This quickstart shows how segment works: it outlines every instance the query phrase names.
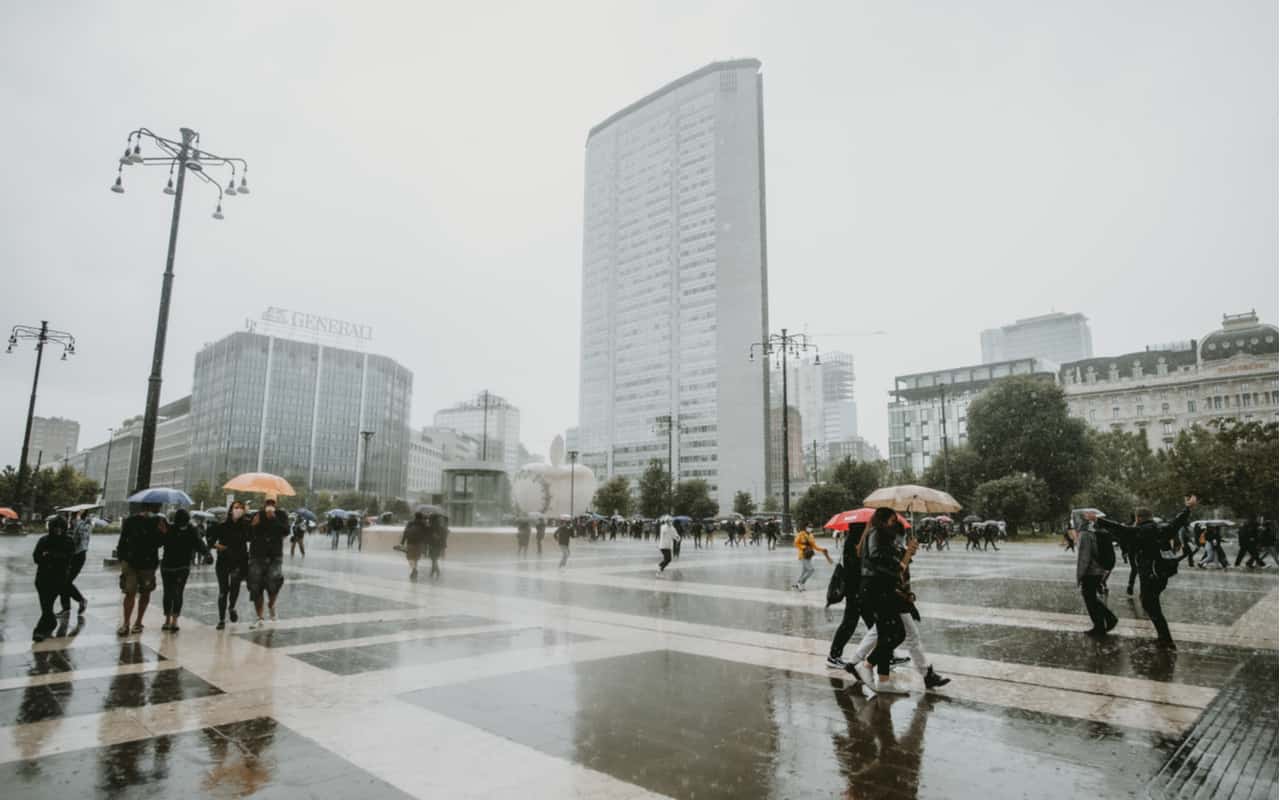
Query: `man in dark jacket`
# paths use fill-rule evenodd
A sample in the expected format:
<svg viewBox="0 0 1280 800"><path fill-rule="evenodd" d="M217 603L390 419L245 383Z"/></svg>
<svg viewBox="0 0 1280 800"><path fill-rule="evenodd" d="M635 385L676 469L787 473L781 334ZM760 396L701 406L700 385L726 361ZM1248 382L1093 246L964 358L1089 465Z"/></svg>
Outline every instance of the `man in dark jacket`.
<svg viewBox="0 0 1280 800"><path fill-rule="evenodd" d="M41 642L57 628L57 617L54 612L54 604L66 585L76 547L67 533L67 524L65 519L59 516L50 520L47 534L39 539L33 552L33 560L37 567L35 582L41 610L41 615L33 631L33 642Z"/></svg>
<svg viewBox="0 0 1280 800"><path fill-rule="evenodd" d="M1081 590L1085 605L1093 625L1086 633L1090 635L1104 635L1114 628L1118 622L1118 617L1105 606L1100 597L1109 570L1103 562L1104 552L1102 547L1111 547L1109 539L1101 547L1095 527L1097 516L1095 512L1086 512L1085 519L1078 532L1077 551L1077 582ZM1114 548L1109 561L1114 567Z"/></svg>
<svg viewBox="0 0 1280 800"><path fill-rule="evenodd" d="M116 549L117 557L121 563L120 586L124 595L123 604L124 619L116 634L122 636L143 631L142 619L149 603L150 596L156 585L156 571L159 565L160 536L168 529L163 517L159 515L159 504L136 504L134 512L124 521ZM129 621L135 605L135 598L137 609L135 622L130 629Z"/></svg>
<svg viewBox="0 0 1280 800"><path fill-rule="evenodd" d="M559 565L561 568L565 566L569 557L570 549L571 531L568 522L562 522L556 530L554 536L561 551L561 559Z"/></svg>
<svg viewBox="0 0 1280 800"><path fill-rule="evenodd" d="M834 634L826 664L831 669L845 669L846 663L842 658L844 649L855 631L860 616L861 562L857 549L866 523L855 523L850 525L843 539L841 565L841 571L845 600L845 608L841 623Z"/></svg>
<svg viewBox="0 0 1280 800"><path fill-rule="evenodd" d="M1161 524L1154 522L1151 509L1139 508L1136 513L1137 525L1127 526L1102 518L1097 520L1098 525L1112 533L1128 546L1131 560L1136 561L1140 587L1141 604L1156 629L1158 642L1170 649L1177 649L1160 605L1160 595L1167 585L1168 570L1176 568L1181 543L1177 532L1187 524L1191 513L1198 503L1197 495L1191 494L1185 500L1185 506L1171 521Z"/></svg>

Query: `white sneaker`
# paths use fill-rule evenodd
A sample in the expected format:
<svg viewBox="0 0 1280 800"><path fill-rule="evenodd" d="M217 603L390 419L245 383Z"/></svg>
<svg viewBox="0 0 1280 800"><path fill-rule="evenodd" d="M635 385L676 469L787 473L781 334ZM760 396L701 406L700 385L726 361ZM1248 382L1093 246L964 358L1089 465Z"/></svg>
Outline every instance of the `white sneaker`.
<svg viewBox="0 0 1280 800"><path fill-rule="evenodd" d="M265 622L262 618L258 618L256 621L249 626L251 630L256 630L265 627Z"/></svg>
<svg viewBox="0 0 1280 800"><path fill-rule="evenodd" d="M870 669L866 666L865 662L860 661L852 665L852 670L855 676L864 684L874 690L875 684L875 679Z"/></svg>
<svg viewBox="0 0 1280 800"><path fill-rule="evenodd" d="M278 620L276 610L272 609L270 611L270 622L274 623Z"/></svg>
<svg viewBox="0 0 1280 800"><path fill-rule="evenodd" d="M882 678L878 677L874 685L874 690L877 694L904 695L909 693L909 690L895 678L891 676L886 678Z"/></svg>

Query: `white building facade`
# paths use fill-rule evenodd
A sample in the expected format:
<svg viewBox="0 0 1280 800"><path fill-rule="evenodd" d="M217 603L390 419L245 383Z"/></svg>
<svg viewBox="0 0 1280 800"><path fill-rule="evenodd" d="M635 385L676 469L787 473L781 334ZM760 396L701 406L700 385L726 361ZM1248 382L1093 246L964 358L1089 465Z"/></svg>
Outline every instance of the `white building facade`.
<svg viewBox="0 0 1280 800"><path fill-rule="evenodd" d="M47 417L33 416L30 440L27 460L28 466L34 468L38 461L45 467L56 461L64 459L77 451L80 426L77 421L58 417Z"/></svg>
<svg viewBox="0 0 1280 800"><path fill-rule="evenodd" d="M520 410L503 398L486 390L476 394L473 398L437 412L434 416L434 427L452 430L468 435L479 443L479 450L473 459L482 461L501 463L510 477L522 467L520 459Z"/></svg>
<svg viewBox="0 0 1280 800"><path fill-rule="evenodd" d="M428 502L431 495L444 493L443 470L447 464L465 461L475 461L479 458L480 443L469 435L454 430L428 426L414 432L411 436L408 448L407 495L413 501Z"/></svg>
<svg viewBox="0 0 1280 800"><path fill-rule="evenodd" d="M1193 340L1113 357L1101 357L1063 364L1059 376L1072 415L1081 418L1097 431L1116 430L1143 434L1152 449L1164 449L1173 444L1179 431L1220 418L1274 422L1280 419L1280 387L1277 364L1277 327L1260 323L1255 313L1224 315L1222 328L1205 336L1198 344Z"/></svg>
<svg viewBox="0 0 1280 800"><path fill-rule="evenodd" d="M768 359L747 360L749 346L767 336L767 282L761 62L748 59L709 64L619 111L591 130L586 144L579 425L576 438L582 461L602 480L617 474L637 479L651 459L669 460L665 417L673 418L672 451L677 479L705 478L726 511L736 490L768 490Z"/></svg>
<svg viewBox="0 0 1280 800"><path fill-rule="evenodd" d="M1091 358L1093 354L1092 336L1087 317L1082 314L1051 313L1044 315L1018 320L1013 324L981 331L982 360L984 364L1030 358L1038 358L1062 364L1073 361Z"/></svg>
<svg viewBox="0 0 1280 800"><path fill-rule="evenodd" d="M800 429L799 437L806 453L815 454L818 468L825 468L829 462L829 448L840 443L852 443L857 437L857 407L854 398L854 367L852 354L837 351L822 354L819 359L806 358L788 362L788 405L797 410ZM781 369L771 371L771 408L781 408ZM780 458L776 449L771 453L774 460ZM773 473L780 475L780 469L775 463Z"/></svg>

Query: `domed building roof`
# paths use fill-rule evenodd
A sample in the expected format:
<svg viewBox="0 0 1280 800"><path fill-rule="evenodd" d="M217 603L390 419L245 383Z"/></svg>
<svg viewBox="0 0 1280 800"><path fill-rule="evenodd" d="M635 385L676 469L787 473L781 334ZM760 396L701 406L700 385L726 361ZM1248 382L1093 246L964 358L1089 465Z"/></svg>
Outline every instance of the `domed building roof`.
<svg viewBox="0 0 1280 800"><path fill-rule="evenodd" d="M1259 322L1255 311L1242 314L1224 315L1222 328L1205 336L1200 345L1200 358L1202 362L1226 359L1239 354L1256 355L1276 354L1280 349L1280 333L1275 326Z"/></svg>

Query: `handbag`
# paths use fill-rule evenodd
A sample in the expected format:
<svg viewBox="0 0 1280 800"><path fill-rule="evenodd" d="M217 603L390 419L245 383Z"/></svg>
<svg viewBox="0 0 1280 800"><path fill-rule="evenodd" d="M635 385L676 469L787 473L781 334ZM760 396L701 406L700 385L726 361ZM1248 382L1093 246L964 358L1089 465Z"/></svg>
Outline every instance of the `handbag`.
<svg viewBox="0 0 1280 800"><path fill-rule="evenodd" d="M826 598L826 604L828 607L832 605L837 604L846 599L845 593L844 570L842 563L837 563L833 571L827 587Z"/></svg>

